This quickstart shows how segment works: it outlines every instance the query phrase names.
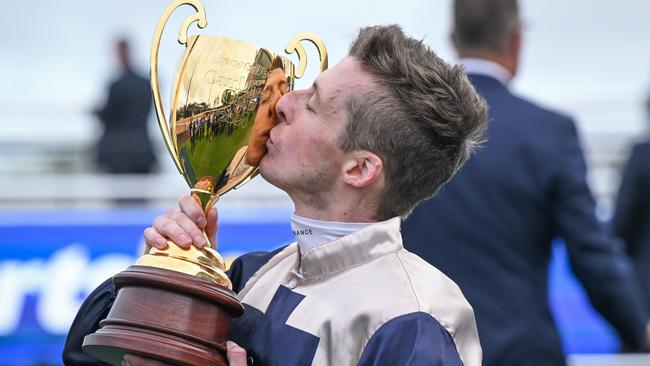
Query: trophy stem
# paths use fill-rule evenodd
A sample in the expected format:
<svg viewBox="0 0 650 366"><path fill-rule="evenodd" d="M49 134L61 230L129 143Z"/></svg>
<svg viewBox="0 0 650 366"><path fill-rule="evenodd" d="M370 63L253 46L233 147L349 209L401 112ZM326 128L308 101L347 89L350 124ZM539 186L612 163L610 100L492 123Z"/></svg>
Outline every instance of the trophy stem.
<svg viewBox="0 0 650 366"><path fill-rule="evenodd" d="M197 188L192 188L190 191L192 196L201 206L201 207L206 215L206 217L211 207L212 209L219 199L219 195L215 194L213 191Z"/></svg>
<svg viewBox="0 0 650 366"><path fill-rule="evenodd" d="M220 254L216 251L216 237L214 243L211 243L210 239L204 228L203 234L206 239L208 244L203 248L199 248L193 245L188 248L182 248L172 241L168 241L166 249L151 248L148 253L137 260L136 264L142 266L147 266L168 269L195 276L231 289L233 285L225 273L226 269L226 265L224 260ZM199 203L206 214L215 204L219 200L219 195L213 193L210 186L205 187L209 189L191 188L191 196Z"/></svg>
<svg viewBox="0 0 650 366"><path fill-rule="evenodd" d="M219 200L219 195L207 190L197 188L193 188L191 191L191 195L201 206L207 218L209 212ZM203 230L203 233L206 238L207 242L216 250L217 246L216 237L213 244L210 240L210 238L205 230Z"/></svg>

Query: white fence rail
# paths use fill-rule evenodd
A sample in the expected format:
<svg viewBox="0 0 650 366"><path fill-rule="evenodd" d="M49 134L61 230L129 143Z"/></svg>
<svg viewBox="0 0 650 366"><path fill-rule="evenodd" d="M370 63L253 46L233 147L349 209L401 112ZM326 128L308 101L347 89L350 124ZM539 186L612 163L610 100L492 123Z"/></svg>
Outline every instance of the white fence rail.
<svg viewBox="0 0 650 366"><path fill-rule="evenodd" d="M98 173L92 163L92 144L88 142L62 143L44 141L27 143L12 141L5 141L0 144L0 208L43 207L55 206L92 207L112 205L118 202L126 203L141 199L150 205L167 206L175 201L179 195L188 191L182 179L175 170L164 148L159 146L160 173L150 175L112 175ZM620 172L627 157L632 138L628 135L608 135L589 135L583 139L589 168L589 179L590 185L606 217L613 203L620 180ZM259 178L237 192L226 194L223 204L241 205L252 204L265 206L290 205L286 196Z"/></svg>

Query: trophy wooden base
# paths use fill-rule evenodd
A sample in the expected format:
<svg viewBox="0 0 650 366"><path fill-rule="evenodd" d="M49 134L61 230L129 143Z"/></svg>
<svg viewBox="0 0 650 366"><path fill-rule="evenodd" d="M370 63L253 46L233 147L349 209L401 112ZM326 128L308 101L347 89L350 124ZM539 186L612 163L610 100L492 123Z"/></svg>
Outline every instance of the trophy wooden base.
<svg viewBox="0 0 650 366"><path fill-rule="evenodd" d="M227 366L225 342L227 341L231 318L242 314L244 309L235 296L234 292L224 287L187 274L160 268L134 265L114 276L113 281L118 290L116 299L106 319L102 320L98 331L85 337L82 348L86 352L98 359L113 365L120 365L124 354L129 353L177 365L193 366L204 365Z"/></svg>

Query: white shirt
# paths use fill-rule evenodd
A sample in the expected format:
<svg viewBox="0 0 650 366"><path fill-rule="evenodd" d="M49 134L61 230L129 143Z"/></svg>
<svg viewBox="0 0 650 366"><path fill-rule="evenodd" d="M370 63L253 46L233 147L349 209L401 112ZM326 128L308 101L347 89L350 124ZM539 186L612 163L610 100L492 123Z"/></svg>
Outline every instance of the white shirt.
<svg viewBox="0 0 650 366"><path fill-rule="evenodd" d="M467 74L473 74L491 77L497 80L506 86L507 86L512 78L512 74L507 69L495 62L479 58L471 58L462 58L459 60L459 64L463 65Z"/></svg>
<svg viewBox="0 0 650 366"><path fill-rule="evenodd" d="M353 233L371 224L372 223L356 223L328 221L317 220L303 217L294 214L291 218L291 228L299 247L300 253L304 254L310 249Z"/></svg>

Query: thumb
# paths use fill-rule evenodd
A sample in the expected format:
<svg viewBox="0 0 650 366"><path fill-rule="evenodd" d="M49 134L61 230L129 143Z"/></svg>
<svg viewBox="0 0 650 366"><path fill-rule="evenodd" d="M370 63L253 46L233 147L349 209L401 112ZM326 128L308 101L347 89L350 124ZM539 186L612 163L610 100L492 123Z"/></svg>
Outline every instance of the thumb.
<svg viewBox="0 0 650 366"><path fill-rule="evenodd" d="M216 238L218 227L218 213L216 208L213 208L208 211L207 219L207 223L205 229L207 235L212 247L215 248L216 246Z"/></svg>
<svg viewBox="0 0 650 366"><path fill-rule="evenodd" d="M230 366L247 366L246 351L235 343L231 341L226 342L227 352L227 358Z"/></svg>

